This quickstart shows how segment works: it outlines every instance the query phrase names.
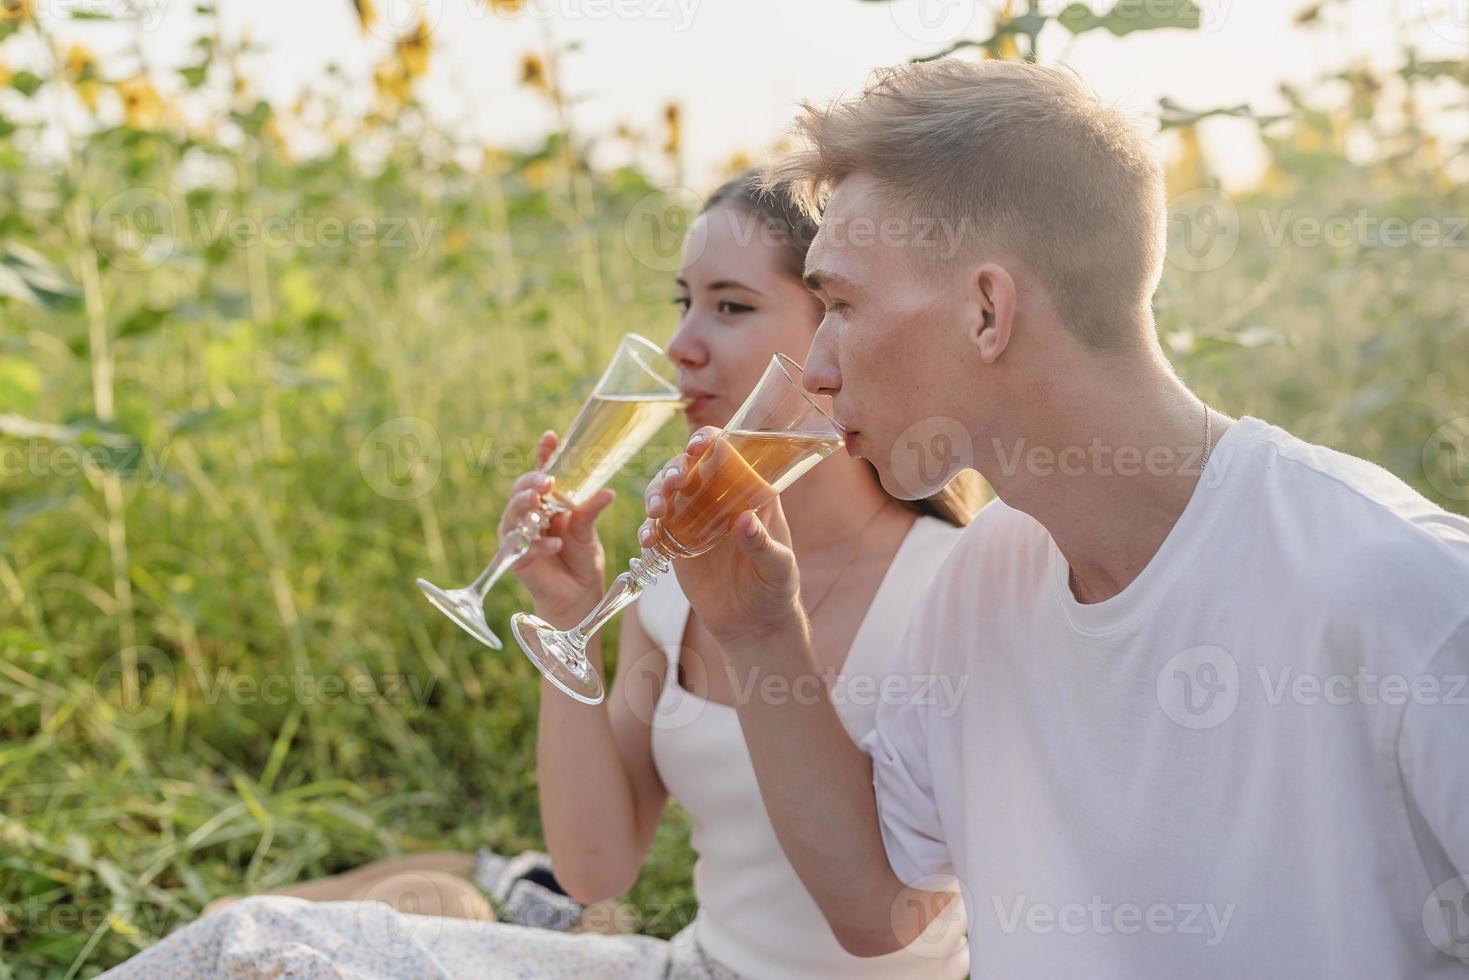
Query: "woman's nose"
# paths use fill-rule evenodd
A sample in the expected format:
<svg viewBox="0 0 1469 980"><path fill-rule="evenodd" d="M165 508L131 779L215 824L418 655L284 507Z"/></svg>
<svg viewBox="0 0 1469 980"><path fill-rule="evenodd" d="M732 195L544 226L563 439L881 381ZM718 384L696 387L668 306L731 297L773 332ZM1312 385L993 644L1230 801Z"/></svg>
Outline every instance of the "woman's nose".
<svg viewBox="0 0 1469 980"><path fill-rule="evenodd" d="M678 366L692 368L701 366L708 361L707 348L699 337L694 315L690 313L684 316L679 328L670 342L667 349L668 356Z"/></svg>

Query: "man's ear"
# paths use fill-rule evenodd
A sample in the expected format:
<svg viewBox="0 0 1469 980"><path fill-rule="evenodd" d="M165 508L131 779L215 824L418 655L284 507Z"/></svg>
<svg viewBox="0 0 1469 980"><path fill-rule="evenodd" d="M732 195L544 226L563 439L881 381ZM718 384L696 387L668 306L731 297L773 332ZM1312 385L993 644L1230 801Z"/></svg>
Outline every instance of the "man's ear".
<svg viewBox="0 0 1469 980"><path fill-rule="evenodd" d="M1011 338L1016 302L1016 289L1014 280L1006 269L997 263L990 262L977 267L972 274L970 285L978 316L971 327L971 338L985 363L994 363L1006 349Z"/></svg>

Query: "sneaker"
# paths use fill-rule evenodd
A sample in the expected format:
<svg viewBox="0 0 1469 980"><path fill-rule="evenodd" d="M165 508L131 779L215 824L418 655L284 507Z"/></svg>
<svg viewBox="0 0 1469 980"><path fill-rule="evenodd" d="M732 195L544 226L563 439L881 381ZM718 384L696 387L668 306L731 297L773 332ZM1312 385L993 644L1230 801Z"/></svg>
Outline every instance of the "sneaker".
<svg viewBox="0 0 1469 980"><path fill-rule="evenodd" d="M505 911L504 920L515 924L565 932L581 922L583 910L581 904L562 893L554 890L529 877L522 877L514 882L504 903Z"/></svg>

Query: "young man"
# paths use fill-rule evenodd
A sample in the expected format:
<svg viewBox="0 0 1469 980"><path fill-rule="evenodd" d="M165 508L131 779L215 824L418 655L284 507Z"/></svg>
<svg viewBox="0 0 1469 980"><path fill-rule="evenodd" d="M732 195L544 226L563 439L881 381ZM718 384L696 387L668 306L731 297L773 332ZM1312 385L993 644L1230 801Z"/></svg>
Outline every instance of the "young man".
<svg viewBox="0 0 1469 980"><path fill-rule="evenodd" d="M918 607L906 639L907 685L883 687L876 731L858 748L847 739L828 698L765 697L761 692L809 690L815 669L779 503L741 516L720 548L676 566L681 585L749 697L736 705L768 808L784 849L844 946L877 955L945 926L948 897L958 891L967 906L976 977L1464 977L1469 942L1469 520L1443 512L1377 466L1300 440L1256 418L1230 419L1205 407L1173 374L1158 343L1149 307L1163 260L1166 218L1161 170L1145 139L1067 72L1030 65L941 61L886 72L858 100L805 114L807 148L776 169L825 212L806 272L827 313L806 364L806 387L832 395L852 452L873 462L890 492L920 498L973 465L999 495L965 533ZM711 438L705 430L648 490L648 516L655 519Z"/></svg>

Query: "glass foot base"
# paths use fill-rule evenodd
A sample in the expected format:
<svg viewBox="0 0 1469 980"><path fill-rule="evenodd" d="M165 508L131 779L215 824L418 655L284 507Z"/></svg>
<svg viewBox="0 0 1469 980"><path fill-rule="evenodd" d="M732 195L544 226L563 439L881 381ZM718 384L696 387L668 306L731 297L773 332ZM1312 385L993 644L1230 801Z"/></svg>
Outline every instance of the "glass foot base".
<svg viewBox="0 0 1469 980"><path fill-rule="evenodd" d="M419 577L416 582L423 593L432 604L468 633L493 650L503 650L503 643L490 629L484 616L482 599L469 589L445 590Z"/></svg>
<svg viewBox="0 0 1469 980"><path fill-rule="evenodd" d="M511 629L517 641L528 658L553 685L574 699L587 704L598 704L604 700L604 689L601 678L590 664L572 650L559 631L538 617L524 612L513 615L511 622Z"/></svg>

